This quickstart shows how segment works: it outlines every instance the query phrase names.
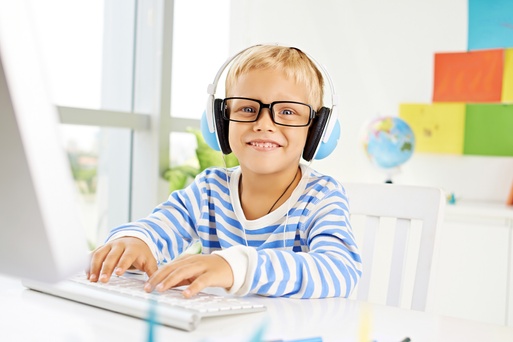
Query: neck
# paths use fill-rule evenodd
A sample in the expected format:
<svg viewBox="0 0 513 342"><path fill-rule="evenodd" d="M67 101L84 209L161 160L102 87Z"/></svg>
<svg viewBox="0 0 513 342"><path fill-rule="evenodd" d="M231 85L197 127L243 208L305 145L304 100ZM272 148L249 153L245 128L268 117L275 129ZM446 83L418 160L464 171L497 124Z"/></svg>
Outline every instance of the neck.
<svg viewBox="0 0 513 342"><path fill-rule="evenodd" d="M301 179L301 169L298 167L280 175L273 174L269 175L255 175L251 173L243 173L239 182L239 196L242 208L247 219L256 219L265 215L271 212L287 201Z"/></svg>
<svg viewBox="0 0 513 342"><path fill-rule="evenodd" d="M287 186L282 193L269 209L268 214L273 210L276 205L285 195L291 187L293 183L294 183L299 172L299 168L298 168L294 177L290 183ZM290 196L291 195L287 196L290 197Z"/></svg>

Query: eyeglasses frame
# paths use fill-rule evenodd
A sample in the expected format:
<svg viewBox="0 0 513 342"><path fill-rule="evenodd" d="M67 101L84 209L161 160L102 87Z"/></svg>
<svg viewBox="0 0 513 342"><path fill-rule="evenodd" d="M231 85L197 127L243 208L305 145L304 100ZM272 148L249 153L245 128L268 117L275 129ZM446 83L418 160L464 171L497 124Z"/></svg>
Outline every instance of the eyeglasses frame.
<svg viewBox="0 0 513 342"><path fill-rule="evenodd" d="M223 119L234 122L249 123L258 121L262 112L262 109L269 108L270 115L272 120L274 124L282 126L293 127L304 127L309 126L314 118L316 117L317 113L311 105L305 103L294 101L274 101L268 104L266 104L256 99L244 97L228 97L223 99L221 105L221 110ZM303 105L307 106L310 110L310 114L308 118L308 123L301 125L293 125L280 123L276 122L273 111L271 109L275 104L279 104L281 103L290 103ZM230 100L237 100L235 99L246 100L254 101L260 104L259 111L254 120L248 121L242 120L238 120L230 119L226 114L226 108L225 101Z"/></svg>

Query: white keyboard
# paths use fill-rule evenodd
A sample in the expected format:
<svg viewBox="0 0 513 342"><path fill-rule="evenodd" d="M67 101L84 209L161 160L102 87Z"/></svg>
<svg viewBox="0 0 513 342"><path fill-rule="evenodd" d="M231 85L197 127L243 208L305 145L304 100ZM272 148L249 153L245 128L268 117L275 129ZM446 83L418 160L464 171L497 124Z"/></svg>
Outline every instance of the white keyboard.
<svg viewBox="0 0 513 342"><path fill-rule="evenodd" d="M23 280L23 285L31 289L120 313L125 314L147 320L151 309L155 311L154 318L155 322L176 328L191 331L196 328L203 317L220 316L265 311L265 306L238 297L220 296L203 292L189 299L184 298L179 289L173 289L160 293L146 293L143 289L145 281L135 277L122 277L112 276L108 283L90 283L83 274L57 284L49 284L28 280Z"/></svg>

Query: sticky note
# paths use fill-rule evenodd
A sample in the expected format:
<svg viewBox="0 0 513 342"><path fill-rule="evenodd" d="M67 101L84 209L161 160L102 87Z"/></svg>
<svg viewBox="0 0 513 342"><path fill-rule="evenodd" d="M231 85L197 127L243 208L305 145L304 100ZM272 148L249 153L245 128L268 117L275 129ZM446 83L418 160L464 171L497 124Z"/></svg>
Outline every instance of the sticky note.
<svg viewBox="0 0 513 342"><path fill-rule="evenodd" d="M464 154L477 155L500 156L513 156L513 105L509 104L467 104L465 126L464 149Z"/></svg>
<svg viewBox="0 0 513 342"><path fill-rule="evenodd" d="M507 103L513 103L513 48L505 49L504 64L503 84L502 89L502 101L500 102ZM512 34L513 36L513 29Z"/></svg>
<svg viewBox="0 0 513 342"><path fill-rule="evenodd" d="M468 0L468 50L487 49L513 47L513 1L509 0Z"/></svg>
<svg viewBox="0 0 513 342"><path fill-rule="evenodd" d="M465 103L444 103L422 104L409 104L405 103L400 105L399 110L399 116L409 124L415 135L415 139L416 143L415 152L451 154L463 154L463 143L465 119Z"/></svg>
<svg viewBox="0 0 513 342"><path fill-rule="evenodd" d="M501 102L504 56L504 49L489 50L448 53L435 53L433 102Z"/></svg>

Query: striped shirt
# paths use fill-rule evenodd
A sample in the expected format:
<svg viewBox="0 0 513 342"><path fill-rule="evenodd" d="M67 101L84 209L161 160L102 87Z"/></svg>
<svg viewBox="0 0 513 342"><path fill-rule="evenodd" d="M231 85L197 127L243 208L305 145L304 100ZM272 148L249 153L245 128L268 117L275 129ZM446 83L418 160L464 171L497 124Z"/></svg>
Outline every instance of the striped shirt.
<svg viewBox="0 0 513 342"><path fill-rule="evenodd" d="M239 200L238 185L241 173L239 167L229 169L221 168L209 168L197 176L193 183L186 188L172 193L167 201L156 207L150 216L112 230L108 240L124 236L136 236L148 244L159 264L169 262L181 253L193 242L199 240L204 254L214 253L224 258L232 268L234 283L228 292L240 295L251 293L268 296L279 296L301 298L347 297L355 287L361 275L361 261L349 220L348 202L342 185L331 177L323 175L302 164L302 178L289 199L274 211L256 220L246 220Z"/></svg>

